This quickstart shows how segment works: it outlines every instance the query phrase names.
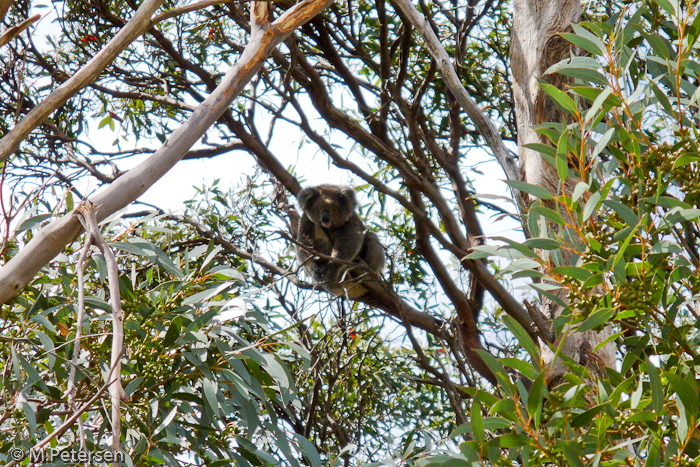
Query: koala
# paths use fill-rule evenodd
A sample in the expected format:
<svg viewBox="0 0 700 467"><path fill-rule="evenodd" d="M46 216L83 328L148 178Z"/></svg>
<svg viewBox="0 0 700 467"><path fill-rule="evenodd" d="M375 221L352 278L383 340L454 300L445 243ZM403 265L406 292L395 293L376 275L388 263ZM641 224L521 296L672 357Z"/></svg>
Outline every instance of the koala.
<svg viewBox="0 0 700 467"><path fill-rule="evenodd" d="M376 234L368 230L356 212L357 202L353 189L345 186L326 185L302 189L297 198L303 212L298 226L297 241L309 250L297 245L297 259L315 281L322 284L327 291L335 295L344 295L352 299L365 295L368 289L361 284L369 282L357 279L363 274L362 265L377 274L381 274L385 264L385 252ZM313 256L314 251L337 259L356 263L357 267Z"/></svg>

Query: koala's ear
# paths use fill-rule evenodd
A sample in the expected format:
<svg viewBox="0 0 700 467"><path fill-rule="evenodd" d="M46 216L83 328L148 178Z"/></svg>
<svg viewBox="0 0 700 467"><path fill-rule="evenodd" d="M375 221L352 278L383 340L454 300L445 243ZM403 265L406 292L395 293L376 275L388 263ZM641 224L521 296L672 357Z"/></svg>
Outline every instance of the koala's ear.
<svg viewBox="0 0 700 467"><path fill-rule="evenodd" d="M357 203L355 193L355 191L350 187L344 186L346 187L341 187L339 192L340 196L340 200L348 207L353 210L356 208Z"/></svg>
<svg viewBox="0 0 700 467"><path fill-rule="evenodd" d="M319 191L315 188L306 188L298 193L297 199L302 209L305 209L308 204L316 197L319 195Z"/></svg>

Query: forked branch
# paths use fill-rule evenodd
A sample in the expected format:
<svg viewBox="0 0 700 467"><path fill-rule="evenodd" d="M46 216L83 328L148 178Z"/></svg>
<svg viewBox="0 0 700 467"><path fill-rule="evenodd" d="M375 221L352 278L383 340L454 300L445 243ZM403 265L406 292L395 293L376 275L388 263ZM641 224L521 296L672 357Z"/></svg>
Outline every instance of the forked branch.
<svg viewBox="0 0 700 467"><path fill-rule="evenodd" d="M121 357L123 352L124 330L124 315L121 305L118 264L112 251L105 241L100 231L94 210L94 206L88 201L77 208L79 219L88 234L87 246L91 238L104 256L107 267L109 289L110 293L110 303L112 310L112 341L110 370L107 380L111 382L109 389L111 408L112 440L112 448L115 453L120 450L121 428L121 401L126 399L126 394L121 383ZM80 345L76 338L76 345ZM117 467L118 463L113 464Z"/></svg>

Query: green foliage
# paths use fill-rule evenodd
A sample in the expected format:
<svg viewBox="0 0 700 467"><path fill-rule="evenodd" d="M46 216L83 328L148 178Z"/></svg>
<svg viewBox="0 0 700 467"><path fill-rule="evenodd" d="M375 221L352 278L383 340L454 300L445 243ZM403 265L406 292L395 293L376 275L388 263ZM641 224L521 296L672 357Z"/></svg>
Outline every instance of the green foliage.
<svg viewBox="0 0 700 467"><path fill-rule="evenodd" d="M554 324L561 336L613 326L621 367L598 376L562 355L570 374L553 385L527 332L499 309L481 311L479 325L489 352L480 354L501 385L496 389L481 382L465 364L462 342L436 338L380 313L288 282L294 271L289 212L280 206L285 190L272 190L269 172L252 176L241 189L230 191L218 182L200 190L182 218L162 217L104 225L104 231L118 255L122 301L126 314L123 377L127 396L121 442L134 465L357 465L361 463L417 465L646 465L698 465L698 358L700 187L697 112L699 96L698 16L694 6L672 1L628 2L610 18L611 3L591 5L587 20L562 36L590 55L566 60L548 70L571 79L566 90L543 84L552 104L570 113L569 123L551 122L538 128L549 144L531 145L552 164L561 183L556 191L512 181L510 186L536 197L524 221L531 238L476 246L470 260L499 256L509 261L489 263L502 276L528 282L535 293L567 307ZM441 294L439 282L452 278L460 293L471 281L448 247L468 243L440 209L439 200L450 214L473 190L465 174L474 174L471 146L482 143L471 122L462 117L417 37L389 4L363 1L339 3L294 35L272 57L246 93L202 140L207 148L239 140L266 170L274 170L275 137L283 135L285 156L291 153L286 124L300 132L301 145L312 143L336 165L388 188L382 194L359 187L369 227L383 233L391 264L388 273L398 293L428 317L443 320L445 332L455 330L455 304ZM115 179L122 158L153 151L149 148L121 150L132 138L157 147L217 83L224 65L234 62L248 37L248 4L229 2L163 20L118 58L92 86L57 110L1 169L16 198L26 200L27 216L1 250L3 263L36 234L38 227L71 208L87 173L106 184ZM70 412L65 394L75 333L77 243L0 312L0 353L3 358L0 457L14 446L29 447L55 430ZM43 54L21 37L2 62L0 134L105 45L137 6L128 0L101 2L70 1L61 5L62 32ZM466 88L484 110L502 125L505 139L516 136L506 61L511 13L507 2L476 2L483 10L420 2L452 56ZM78 402L84 402L100 388L111 357L105 259L94 253L87 267L87 318L78 368ZM108 437L108 402L101 401L81 417L90 449L104 447ZM115 152L90 146L85 134L99 126L114 139ZM426 245L442 249L431 262L418 246L421 227L431 223ZM12 15L27 16L29 4L15 2ZM56 445L81 437L76 425ZM420 218L408 206L423 203ZM218 319L244 309L244 317ZM431 189L414 194L426 179ZM481 197L475 208L489 213ZM276 16L285 2L273 2Z"/></svg>
<svg viewBox="0 0 700 467"><path fill-rule="evenodd" d="M283 281L268 270L248 262L250 268L248 275L256 285L248 284L248 294L263 297L257 301L277 338L289 343L290 347L309 356L309 360L299 358L282 348L275 349L276 355L283 355L296 386L301 405L292 409L288 420L297 433L303 433L317 450L323 461L329 465L343 465L347 462L378 461L391 450L399 448L407 438L426 445L433 433L448 434L455 426L449 400L444 392L423 380L429 374L415 365L413 354L401 342L403 336L396 330L388 337L386 329L395 326L372 310L335 299L328 302L320 291L299 289L282 296L287 289ZM259 257L291 271L295 264L287 243L279 235L285 219L271 216L270 187L250 178L240 190L225 192L217 186L202 190L196 200L189 203L188 217L205 219L211 229L224 232L241 248L251 244ZM396 258L411 251L393 254L396 263L397 287L402 291L415 287L416 294L429 294L430 286L423 283L411 284L412 264L400 264ZM410 235L411 231L404 225L408 218L397 216L391 224L399 235ZM275 291L279 300L271 300L267 290ZM438 352L439 346L434 344L428 350ZM422 382L411 384L409 378L415 378ZM183 233L186 237L195 236L193 232Z"/></svg>
<svg viewBox="0 0 700 467"><path fill-rule="evenodd" d="M123 448L133 465L176 464L181 457L203 465L219 465L223 461L240 465L300 465L303 458L313 465L320 465L317 453L302 436L289 439L279 426L301 402L284 360L308 361L308 354L270 335L268 321L258 308L239 296L246 269L219 262L222 248L206 243L186 247L176 239L181 235L152 218L122 226L111 224L105 235L121 230L120 240L112 243L121 264L120 291L125 315L125 351L121 377L128 399L124 406ZM2 359L8 363L2 377L3 411L14 420L0 445L0 453L5 456L13 445L27 450L57 428L72 357L75 334L76 278L74 267L61 266L53 278L43 276L3 310L3 334ZM94 253L86 268L86 315L78 364L77 401L87 401L101 386L110 362L111 334L110 307L106 301L104 258ZM107 406L102 405L82 415L88 451L106 450L101 434L109 431ZM73 439L79 439L76 426L72 428ZM63 442L53 447L67 447Z"/></svg>
<svg viewBox="0 0 700 467"><path fill-rule="evenodd" d="M570 125L546 124L539 129L552 146L533 145L559 172L561 185L557 191L543 193L541 188L521 183L510 184L539 198L530 205L528 225L534 238L522 244L509 243L497 249L481 248L488 253L534 260L533 269L544 266L544 274L534 288L555 300L554 291L565 291L568 298L563 315L554 322L561 335L613 327L620 354L620 371L608 368L599 378L560 353L569 373L553 387L544 384L547 376L530 349L531 363L506 359L489 363L502 385L500 394L486 396L480 391L469 391L482 408L472 411L470 420L458 434L468 434L457 454L452 450L417 461L420 466L472 465L649 466L700 466L699 390L700 296L699 250L700 186L698 99L700 95L700 56L696 44L700 19L697 4L658 1L626 10L604 22L583 22L563 37L591 54L559 63L548 70L574 78L566 90L542 85L553 101L572 116ZM529 388L508 376L508 366L532 380ZM527 350L535 346L526 333L513 332ZM515 276L528 270L516 261L507 270Z"/></svg>
<svg viewBox="0 0 700 467"><path fill-rule="evenodd" d="M423 449L456 427L455 410L466 397L446 380L469 386L483 384L463 358L463 347L414 328L415 344L406 337L405 324L380 312L334 299L311 285L298 287L286 279L296 273L289 233L291 220L280 204L313 169L294 159L300 153L340 157L317 165L323 168L348 160L407 199L410 195L393 159L399 153L411 173L434 179L446 198L449 217L458 197L441 165L449 164L467 194L463 173L472 173L472 161L455 163L458 153L482 142L470 119L462 118L421 41L389 2L339 2L292 36L271 57L240 98L198 143L200 157L220 156L222 180L200 190L185 214L205 228L203 232L183 218L150 220L136 226L118 222L103 229L118 255L123 305L127 314L123 375L129 399L123 405L122 445L136 465L230 464L226 459L257 465L323 462L329 466L381 461L409 442ZM3 238L2 261L7 262L45 225L73 208L96 187L109 183L161 145L218 83L225 68L236 61L249 37L249 2L226 2L183 12L156 23L124 51L91 85L81 90L29 136L2 168L2 181L3 222L8 224L27 207L27 219L15 239ZM65 394L75 326L77 245L47 267L13 305L1 308L0 339L24 345L6 348L5 362L16 350L19 373L2 393L0 457L15 444L27 447L46 437L70 411ZM106 45L139 6L131 0L55 2L56 31L43 43L43 30L19 37L0 53L0 137ZM506 63L510 14L508 4L482 2L457 13L434 3L428 6L465 85L491 117L501 122L505 138L514 138L515 128ZM390 261L387 274L408 304L451 329L455 306L442 296L433 271L417 247L415 214L350 172L341 181L358 186L368 227L382 233ZM79 401L85 402L101 385L110 350L105 260L93 253L87 280L89 321L80 362ZM105 394L83 418L91 448L109 442L108 401ZM240 298L248 302L249 313L235 322L216 323L215 313ZM252 176L240 190L228 190L251 154L265 171ZM29 3L15 2L7 21L14 24L29 14ZM505 356L519 353L508 337L494 337ZM471 282L455 258L449 268L457 283ZM31 401L25 415L12 405L24 388ZM430 202L424 209L439 233L442 216ZM294 2L272 2L273 17L277 17ZM481 315L496 332L503 327L486 309ZM75 425L57 443L81 438ZM171 13L183 3L166 1L162 10ZM22 325L27 309L38 323ZM209 236L228 242L210 245ZM49 338L54 353L43 353ZM425 355L417 364L415 346Z"/></svg>
<svg viewBox="0 0 700 467"><path fill-rule="evenodd" d="M378 460L383 452L400 447L406 438L427 446L436 432L445 437L455 425L448 397L414 363L412 353L383 331L381 321L373 312L332 302L309 313L307 303L319 303L319 291L302 291L271 301L270 293L286 287L270 271L229 252L229 246L240 249L250 245L262 259L282 268L292 268L292 257L279 252L290 247L279 235L281 219L270 216L270 186L251 179L239 190L224 191L217 185L200 190L183 217L201 219L209 229L232 239L231 245L217 245L202 237L193 224L187 228L162 215L104 223L103 231L119 260L121 304L126 314L122 379L128 398L123 404L122 448L133 465L196 463L200 465L342 465L349 459ZM3 377L4 404L0 409L13 420L0 446L0 455L7 456L12 446L27 450L57 428L63 420L56 413L66 413L66 390L75 335L77 282L75 266L81 245L74 244L60 261L51 265L52 276L42 275L9 305L2 308L3 338L2 357L10 363ZM110 361L111 325L105 258L94 252L86 267L86 320L78 363L77 400L84 402L99 390ZM89 451L107 450L105 435L110 432L107 401L82 417ZM62 439L81 439L77 426L72 426ZM26 222L28 232L46 220L45 216ZM422 382L408 385L410 376ZM65 440L54 445L67 448ZM430 351L445 351L436 345ZM362 448L353 442L362 439Z"/></svg>

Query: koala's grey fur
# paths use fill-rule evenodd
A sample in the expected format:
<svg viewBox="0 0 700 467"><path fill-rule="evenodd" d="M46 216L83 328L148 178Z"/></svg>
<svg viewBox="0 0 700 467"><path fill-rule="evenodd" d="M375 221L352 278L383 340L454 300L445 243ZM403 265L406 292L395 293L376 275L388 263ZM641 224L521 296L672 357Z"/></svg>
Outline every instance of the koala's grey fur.
<svg viewBox="0 0 700 467"><path fill-rule="evenodd" d="M311 251L297 246L297 259L316 282L322 283L327 290L336 295L345 295L352 299L365 294L367 290L357 278L362 275L362 265L377 274L381 274L385 264L385 252L376 234L368 230L356 212L357 203L353 189L345 186L325 185L303 189L297 198L303 211L298 228L297 241ZM353 267L349 265L313 256L314 251L338 259L357 263L358 267Z"/></svg>

